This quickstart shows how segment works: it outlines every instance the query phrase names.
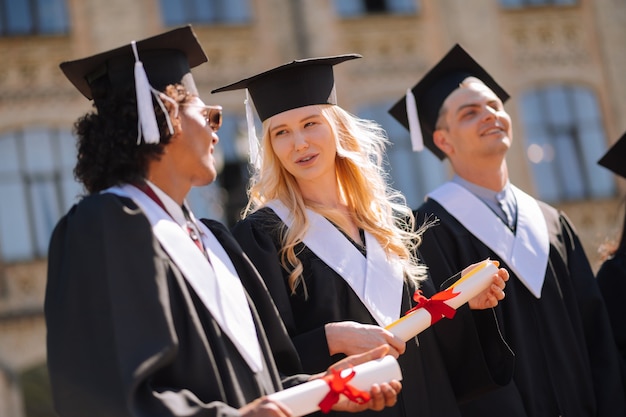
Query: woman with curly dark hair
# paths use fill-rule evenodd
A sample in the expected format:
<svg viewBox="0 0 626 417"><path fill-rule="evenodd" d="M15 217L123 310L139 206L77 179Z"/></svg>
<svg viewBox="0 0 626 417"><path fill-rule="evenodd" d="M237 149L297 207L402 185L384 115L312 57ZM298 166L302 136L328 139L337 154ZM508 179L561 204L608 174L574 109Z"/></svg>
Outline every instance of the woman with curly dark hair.
<svg viewBox="0 0 626 417"><path fill-rule="evenodd" d="M283 388L283 383L301 382L309 376L300 376L281 381L274 360L274 354L288 370L299 360L258 274L224 226L210 220L197 221L184 200L191 187L210 184L217 176L213 154L221 121L221 106L206 106L199 97L189 70L207 60L189 26L96 55L60 65L66 76L88 98L94 100L95 111L82 117L74 126L78 139L78 162L74 172L89 193L60 220L51 238L45 306L48 363L55 407L60 416L211 416L222 415L289 416L286 406L265 396ZM363 404L340 402L335 407L345 410L378 409L394 404L401 384L394 381L371 388L371 400ZM338 365L347 366L385 355L386 346Z"/></svg>

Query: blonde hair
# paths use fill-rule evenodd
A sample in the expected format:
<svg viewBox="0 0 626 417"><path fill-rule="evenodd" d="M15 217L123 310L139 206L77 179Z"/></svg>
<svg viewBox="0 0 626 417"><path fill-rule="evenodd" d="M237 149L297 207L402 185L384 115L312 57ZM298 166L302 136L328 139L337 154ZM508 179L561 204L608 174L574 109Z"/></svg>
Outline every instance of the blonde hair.
<svg viewBox="0 0 626 417"><path fill-rule="evenodd" d="M336 170L339 189L343 194L355 224L375 237L389 258L396 256L407 278L415 283L426 278L426 266L418 263L415 250L420 243L423 230L414 231L415 219L402 194L388 186L386 173L383 168L383 159L387 137L382 127L373 121L361 119L334 105L320 105L321 114L329 123L336 139ZM303 267L294 249L302 240L309 226L305 208L310 208L332 221L335 214L333 209L305 204L295 178L283 167L272 149L269 132L270 118L263 123L262 136L259 158L260 166L255 169L250 182L248 204L243 213L244 217L265 205L270 200L280 200L289 210L293 217L293 224L282 237L280 255L282 266L290 272L289 285L292 293L302 281Z"/></svg>

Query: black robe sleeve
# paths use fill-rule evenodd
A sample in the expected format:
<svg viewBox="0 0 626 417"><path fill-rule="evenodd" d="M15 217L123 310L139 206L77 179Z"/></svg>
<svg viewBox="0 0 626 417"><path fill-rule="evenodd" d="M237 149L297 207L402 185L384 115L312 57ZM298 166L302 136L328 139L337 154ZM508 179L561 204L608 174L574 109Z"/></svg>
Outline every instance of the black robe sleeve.
<svg viewBox="0 0 626 417"><path fill-rule="evenodd" d="M626 362L626 304L623 297L626 292L626 253L617 253L612 258L605 260L596 274L597 282L606 304L615 340L622 359L622 367Z"/></svg>
<svg viewBox="0 0 626 417"><path fill-rule="evenodd" d="M626 416L626 381L622 378L620 366L620 358L615 345L610 319L603 297L579 238L567 216L560 212L559 221L567 255L563 258L567 260L567 272L563 271L559 276L567 276L568 272L570 276L569 281L574 289L576 303L579 310L591 368L594 390L596 395L598 408L598 416ZM557 271L560 266L555 263ZM557 232L552 230L552 236Z"/></svg>
<svg viewBox="0 0 626 417"><path fill-rule="evenodd" d="M302 373L302 368L298 354L287 332L280 316L264 282L261 278L257 270L235 239L225 226L216 221L203 219L203 221L220 241L232 260L246 290L252 299L258 311L270 344L274 358L280 372L286 376L291 376Z"/></svg>
<svg viewBox="0 0 626 417"><path fill-rule="evenodd" d="M50 243L47 287L44 307L47 329L48 364L55 408L61 417L108 416L125 417L154 416L178 416L195 417L240 415L236 409L265 394L282 388L254 305L250 305L266 365L261 373L253 373L192 290L176 266L160 246L147 219L133 201L109 194L87 196L61 220L55 229Z"/></svg>
<svg viewBox="0 0 626 417"><path fill-rule="evenodd" d="M331 356L328 349L325 331L323 326L315 327L303 331L297 323L297 317L292 307L291 295L286 283L286 277L287 273L278 261L279 257L280 238L284 225L279 218L267 209L262 209L246 220L238 222L232 229L233 234L245 252L259 272L267 287L296 349L299 353L302 368L308 372L319 372L344 355Z"/></svg>
<svg viewBox="0 0 626 417"><path fill-rule="evenodd" d="M623 296L626 292L626 255L623 251L615 254L612 258L605 260L598 271L596 277L599 288L605 301L616 345L620 355L620 365L622 372L622 376L624 383L624 396L626 396L626 303L624 303Z"/></svg>

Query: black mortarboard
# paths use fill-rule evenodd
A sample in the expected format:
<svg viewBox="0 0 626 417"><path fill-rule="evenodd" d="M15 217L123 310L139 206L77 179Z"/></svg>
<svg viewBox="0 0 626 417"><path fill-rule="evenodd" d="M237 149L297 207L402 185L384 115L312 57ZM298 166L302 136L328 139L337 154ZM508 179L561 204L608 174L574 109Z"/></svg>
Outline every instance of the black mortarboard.
<svg viewBox="0 0 626 417"><path fill-rule="evenodd" d="M181 83L190 94L198 94L190 69L207 61L206 56L189 25L139 41L134 41L124 46L81 59L61 63L60 67L66 76L82 94L89 99L94 99L97 109L101 99L105 99L113 92L127 94L133 87L136 95L139 124L138 139L143 138L145 143L159 143L160 136L153 105L153 95L162 107L162 100L158 93L163 91L167 85ZM173 134L173 129L167 113L166 118L170 132Z"/></svg>
<svg viewBox="0 0 626 417"><path fill-rule="evenodd" d="M621 177L626 178L626 132L621 137L605 154L598 162L598 164L610 170Z"/></svg>
<svg viewBox="0 0 626 417"><path fill-rule="evenodd" d="M425 146L441 159L445 159L445 154L434 144L432 135L434 131L441 107L448 96L457 89L462 81L471 76L479 79L488 87L504 102L510 97L506 92L460 45L456 44L417 84L408 90L406 95L401 99L389 110L390 114L411 132L412 139L421 132L422 139ZM411 119L407 114L407 104L409 109L417 108L409 112L414 113ZM414 96L415 102L411 100L409 92ZM417 129L417 121L419 121L420 129ZM411 129L411 124L415 125L415 129ZM414 142L414 150L416 146Z"/></svg>
<svg viewBox="0 0 626 417"><path fill-rule="evenodd" d="M248 90L261 121L285 111L314 104L336 104L335 87L333 71L333 66L345 61L360 58L359 54L346 54L335 56L296 60L226 86L215 89L212 93L244 89Z"/></svg>
<svg viewBox="0 0 626 417"><path fill-rule="evenodd" d="M181 83L193 93L197 93L192 77L188 76L190 69L207 61L207 58L190 26L188 25L139 41L135 43L139 57L144 67L151 86L161 92L168 84ZM60 67L66 76L81 93L89 99L93 99L92 83L96 81L106 89L125 91L129 86L134 86L134 75L135 57L131 43L121 47L81 59L61 63Z"/></svg>

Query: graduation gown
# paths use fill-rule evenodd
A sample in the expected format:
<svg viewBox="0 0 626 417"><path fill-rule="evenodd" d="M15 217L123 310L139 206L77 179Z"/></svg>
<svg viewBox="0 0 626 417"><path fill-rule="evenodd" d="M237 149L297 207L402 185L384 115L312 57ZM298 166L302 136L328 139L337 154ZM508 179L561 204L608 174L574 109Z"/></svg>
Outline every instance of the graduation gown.
<svg viewBox="0 0 626 417"><path fill-rule="evenodd" d="M445 319L423 332L415 339L408 342L406 352L398 358L403 374L403 388L396 406L375 413L366 411L365 413L380 416L434 416L445 417L460 416L457 401L473 397L509 380L512 367L512 354L500 337L492 310L479 312L478 326L470 328L454 320L444 324ZM304 269L303 276L308 296L306 298L302 284L292 296L287 281L289 273L279 263L280 237L286 226L270 208L262 208L238 223L231 230L262 276L299 354L303 372L319 372L344 355L330 356L324 329L326 322L353 321L366 324L376 324L375 320L356 294L342 277L302 243L295 249ZM401 315L415 305L412 299L414 288L405 283L402 293L402 305L398 307ZM443 336L443 349L434 330L441 324L448 327ZM426 296L432 295L435 291L431 283L426 281L423 289Z"/></svg>
<svg viewBox="0 0 626 417"><path fill-rule="evenodd" d="M522 283L505 261L476 237L441 205L431 198L415 211L419 225L424 219L435 216L440 222L426 231L420 251L434 279L450 274L467 265L489 257L500 262L500 266L509 270L510 278L506 287L506 298L495 308L503 334L516 356L515 372L511 383L463 406L463 416L551 417L562 416L624 416L624 397L618 362L605 307L591 269L575 231L565 216L546 204L539 202L539 208L546 220L549 239L549 249L541 298L536 298ZM494 214L493 219L482 220L486 228L491 221L499 221Z"/></svg>
<svg viewBox="0 0 626 417"><path fill-rule="evenodd" d="M597 282L606 304L614 336L621 358L621 364L624 377L624 381L626 381L626 304L623 299L623 294L626 294L626 252L618 252L612 257L604 261L596 275Z"/></svg>
<svg viewBox="0 0 626 417"><path fill-rule="evenodd" d="M272 355L273 348L287 371L299 367L297 356L265 288L254 269L227 230L217 222L205 222L226 250L244 284L262 354L263 370L253 372L193 290L178 267L163 249L153 233L151 224L133 200L111 194L99 194L86 197L62 218L54 230L49 249L48 279L44 306L47 328L48 364L55 407L60 417L79 416L212 416L237 415L236 409L265 394L283 389ZM262 323L272 330L267 334ZM259 302L252 304L250 296Z"/></svg>

